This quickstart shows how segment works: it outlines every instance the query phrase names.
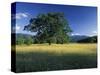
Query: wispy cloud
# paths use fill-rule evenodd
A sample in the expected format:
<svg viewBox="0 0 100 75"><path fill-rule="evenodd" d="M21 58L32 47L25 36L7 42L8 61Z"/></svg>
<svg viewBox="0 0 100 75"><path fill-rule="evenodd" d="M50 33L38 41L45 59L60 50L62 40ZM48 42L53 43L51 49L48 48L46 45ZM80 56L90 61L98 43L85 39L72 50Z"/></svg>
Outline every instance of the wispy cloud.
<svg viewBox="0 0 100 75"><path fill-rule="evenodd" d="M98 34L97 31L93 30L95 31L91 31L91 32L88 36L92 37L90 36L96 36Z"/></svg>
<svg viewBox="0 0 100 75"><path fill-rule="evenodd" d="M73 33L71 34L72 36L77 35L82 35L78 33Z"/></svg>
<svg viewBox="0 0 100 75"><path fill-rule="evenodd" d="M15 30L16 28L16 30L20 30L21 27L17 25L16 26Z"/></svg>
<svg viewBox="0 0 100 75"><path fill-rule="evenodd" d="M21 13L12 14L12 19L19 19L26 18L30 15L27 13L23 13L19 12Z"/></svg>
<svg viewBox="0 0 100 75"><path fill-rule="evenodd" d="M22 28L20 26L16 24L17 25L12 27L12 31L10 32L14 33L17 32Z"/></svg>
<svg viewBox="0 0 100 75"><path fill-rule="evenodd" d="M92 31L91 35L89 36L94 36L98 34L97 31Z"/></svg>
<svg viewBox="0 0 100 75"><path fill-rule="evenodd" d="M27 18L28 16L28 14L26 13L17 13L16 15L16 19Z"/></svg>
<svg viewBox="0 0 100 75"><path fill-rule="evenodd" d="M91 33L96 34L97 34L97 31L94 31Z"/></svg>

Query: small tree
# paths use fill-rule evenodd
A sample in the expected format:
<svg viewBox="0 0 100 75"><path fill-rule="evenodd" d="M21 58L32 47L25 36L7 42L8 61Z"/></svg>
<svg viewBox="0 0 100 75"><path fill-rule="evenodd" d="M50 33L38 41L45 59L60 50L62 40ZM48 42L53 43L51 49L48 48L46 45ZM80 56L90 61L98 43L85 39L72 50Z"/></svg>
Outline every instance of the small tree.
<svg viewBox="0 0 100 75"><path fill-rule="evenodd" d="M16 43L17 45L21 45L24 44L25 39L20 37L16 39Z"/></svg>
<svg viewBox="0 0 100 75"><path fill-rule="evenodd" d="M33 39L31 37L27 37L27 39L25 39L24 44L29 45L31 45L33 43Z"/></svg>

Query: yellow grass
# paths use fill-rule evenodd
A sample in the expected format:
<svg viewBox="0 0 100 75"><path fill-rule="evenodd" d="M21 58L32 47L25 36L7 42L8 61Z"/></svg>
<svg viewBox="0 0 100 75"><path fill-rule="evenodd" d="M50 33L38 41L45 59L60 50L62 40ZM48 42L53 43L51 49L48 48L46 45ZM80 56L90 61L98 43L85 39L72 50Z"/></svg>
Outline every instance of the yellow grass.
<svg viewBox="0 0 100 75"><path fill-rule="evenodd" d="M58 54L69 53L73 53L86 54L92 54L96 53L96 48L97 50L96 44L54 44L50 45L46 44L33 44L28 46L26 45L20 45L22 46L17 45L16 47L16 51L19 52L43 52L54 53Z"/></svg>

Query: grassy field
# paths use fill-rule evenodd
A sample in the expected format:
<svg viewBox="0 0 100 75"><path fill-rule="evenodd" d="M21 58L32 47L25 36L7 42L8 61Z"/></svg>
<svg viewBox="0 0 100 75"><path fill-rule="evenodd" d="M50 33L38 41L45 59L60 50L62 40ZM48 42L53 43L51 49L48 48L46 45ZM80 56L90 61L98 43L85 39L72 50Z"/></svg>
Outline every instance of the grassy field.
<svg viewBox="0 0 100 75"><path fill-rule="evenodd" d="M27 72L36 71L34 72L39 71L43 71L58 70L62 70L73 69L90 68L96 68L97 66L97 54L96 50L97 50L96 44L54 44L50 45L46 44L34 44L32 45L28 45L30 46L24 45L19 45L21 46L17 45L16 48L16 72Z"/></svg>

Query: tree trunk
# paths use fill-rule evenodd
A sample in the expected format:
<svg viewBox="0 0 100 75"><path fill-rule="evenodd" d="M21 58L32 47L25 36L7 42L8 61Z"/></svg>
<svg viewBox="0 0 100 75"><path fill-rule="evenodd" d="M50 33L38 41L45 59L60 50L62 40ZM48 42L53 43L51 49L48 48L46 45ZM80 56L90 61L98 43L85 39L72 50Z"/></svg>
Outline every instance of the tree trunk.
<svg viewBox="0 0 100 75"><path fill-rule="evenodd" d="M62 39L61 44L63 44L63 40Z"/></svg>
<svg viewBox="0 0 100 75"><path fill-rule="evenodd" d="M50 40L49 42L48 42L50 46L51 44Z"/></svg>

